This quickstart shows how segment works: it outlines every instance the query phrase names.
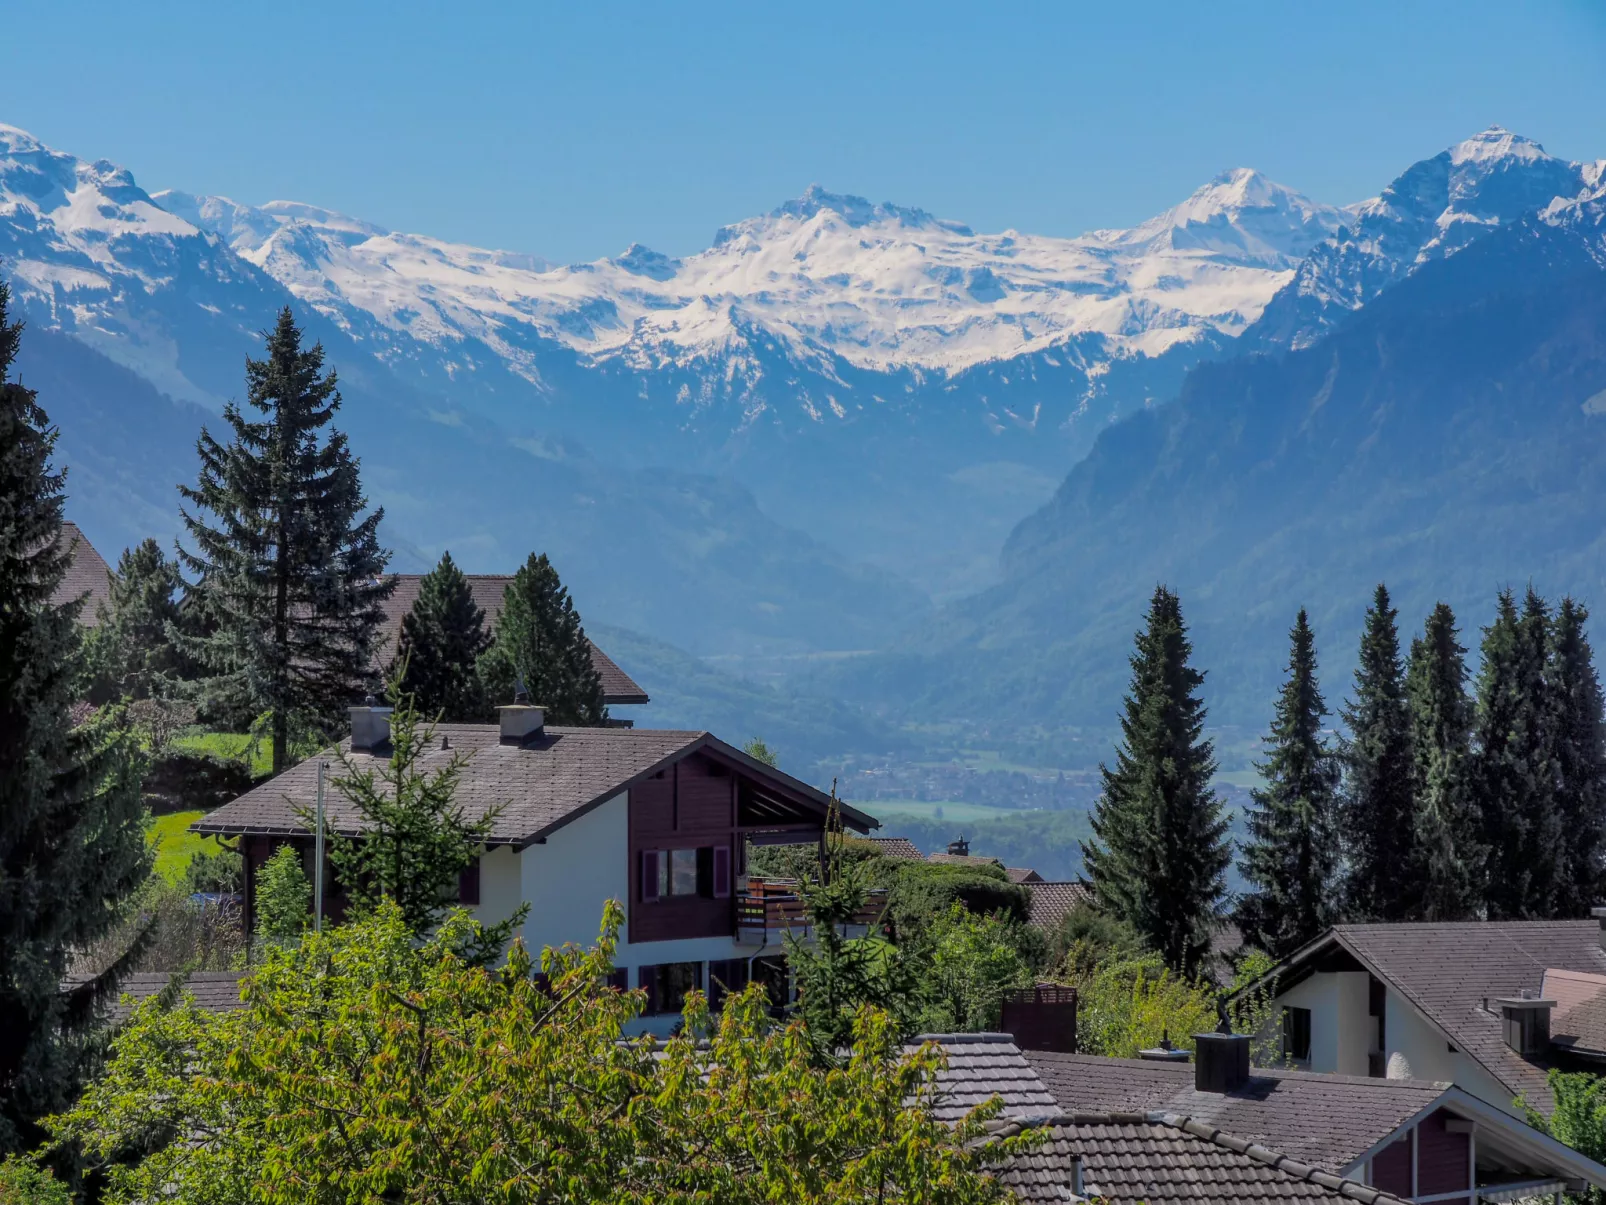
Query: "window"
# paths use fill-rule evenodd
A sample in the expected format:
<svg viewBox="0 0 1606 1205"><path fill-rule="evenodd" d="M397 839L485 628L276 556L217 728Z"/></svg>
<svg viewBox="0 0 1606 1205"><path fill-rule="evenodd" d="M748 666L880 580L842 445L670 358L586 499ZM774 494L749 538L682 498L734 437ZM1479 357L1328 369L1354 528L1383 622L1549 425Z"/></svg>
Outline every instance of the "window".
<svg viewBox="0 0 1606 1205"><path fill-rule="evenodd" d="M665 850L647 850L641 852L641 897L644 902L670 897L730 898L731 890L730 846L707 846L696 848Z"/></svg>
<svg viewBox="0 0 1606 1205"><path fill-rule="evenodd" d="M646 1015L677 1014L682 1010L686 993L701 988L702 962L684 962L638 967L638 986L647 992Z"/></svg>
<svg viewBox="0 0 1606 1205"><path fill-rule="evenodd" d="M1305 1063L1310 1060L1311 1032L1311 1012L1308 1008L1285 1007L1282 1012L1282 1042L1284 1058Z"/></svg>
<svg viewBox="0 0 1606 1205"><path fill-rule="evenodd" d="M479 857L475 857L473 861L460 872L458 888L458 903L475 907L481 903L481 866Z"/></svg>
<svg viewBox="0 0 1606 1205"><path fill-rule="evenodd" d="M746 986L749 980L749 966L746 959L712 961L709 964L709 984L708 991L711 1010L719 1010L722 1006L726 995L739 992Z"/></svg>

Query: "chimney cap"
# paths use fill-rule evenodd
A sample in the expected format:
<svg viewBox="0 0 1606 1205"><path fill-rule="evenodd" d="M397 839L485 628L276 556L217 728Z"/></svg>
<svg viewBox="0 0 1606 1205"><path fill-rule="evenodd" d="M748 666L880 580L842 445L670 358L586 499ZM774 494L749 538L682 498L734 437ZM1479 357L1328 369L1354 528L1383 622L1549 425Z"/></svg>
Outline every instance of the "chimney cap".
<svg viewBox="0 0 1606 1205"><path fill-rule="evenodd" d="M515 682L515 690L513 700L513 705L530 705L530 698L528 688L521 672L517 672Z"/></svg>
<svg viewBox="0 0 1606 1205"><path fill-rule="evenodd" d="M1557 1006L1558 1000L1540 998L1536 995L1520 994L1516 996L1497 998L1493 1002L1503 1010L1510 1009L1551 1009Z"/></svg>

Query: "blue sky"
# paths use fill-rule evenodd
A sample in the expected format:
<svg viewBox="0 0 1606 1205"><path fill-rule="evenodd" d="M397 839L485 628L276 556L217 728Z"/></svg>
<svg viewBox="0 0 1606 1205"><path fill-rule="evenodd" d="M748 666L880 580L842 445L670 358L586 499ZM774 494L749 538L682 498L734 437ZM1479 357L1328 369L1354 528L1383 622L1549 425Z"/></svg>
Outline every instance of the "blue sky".
<svg viewBox="0 0 1606 1205"><path fill-rule="evenodd" d="M1547 3L1383 3L985 4L919 3L656 4L410 3L83 3L58 0L7 6L0 117L69 152L126 164L146 188L177 187L255 202L282 197L319 203L399 229L575 261L616 253L635 240L675 255L704 248L718 226L771 208L811 184L921 207L984 228L1063 234L1134 223L1174 203L1220 170L1244 164L1333 204L1370 196L1408 163L1496 121L1575 159L1606 156L1606 5L1593 0Z"/></svg>

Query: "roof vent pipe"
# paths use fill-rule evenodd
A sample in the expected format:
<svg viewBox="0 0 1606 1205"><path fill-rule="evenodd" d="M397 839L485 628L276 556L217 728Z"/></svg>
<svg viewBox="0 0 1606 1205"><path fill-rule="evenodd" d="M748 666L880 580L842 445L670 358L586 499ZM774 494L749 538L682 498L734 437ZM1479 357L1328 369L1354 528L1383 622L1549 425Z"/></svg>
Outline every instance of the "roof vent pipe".
<svg viewBox="0 0 1606 1205"><path fill-rule="evenodd" d="M1250 1068L1250 1035L1212 1033L1195 1034L1195 1086L1198 1091L1222 1094L1238 1091L1248 1083Z"/></svg>

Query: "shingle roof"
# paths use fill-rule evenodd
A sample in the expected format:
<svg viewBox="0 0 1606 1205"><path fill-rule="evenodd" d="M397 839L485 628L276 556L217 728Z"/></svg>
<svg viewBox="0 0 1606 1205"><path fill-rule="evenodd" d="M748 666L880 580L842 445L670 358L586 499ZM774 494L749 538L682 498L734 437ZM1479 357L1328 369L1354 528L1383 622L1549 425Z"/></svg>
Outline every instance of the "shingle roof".
<svg viewBox="0 0 1606 1205"><path fill-rule="evenodd" d="M214 972L197 972L184 973L162 972L140 972L129 975L120 986L120 996L131 997L134 1004L162 991L176 976L202 1011L216 1013L230 1011L241 1007L240 982L244 973L236 971ZM124 1019L131 1009L120 1000L113 1012L114 1019Z"/></svg>
<svg viewBox="0 0 1606 1205"><path fill-rule="evenodd" d="M471 821L501 807L488 839L490 844L526 845L630 786L633 782L703 748L793 798L826 812L831 800L807 784L757 762L705 732L646 729L549 727L521 745L501 745L498 725L441 724L435 732L450 745L446 750L438 742L420 758L418 770L428 775L456 754L468 754L455 798ZM345 774L340 754L357 770L382 767L389 751L351 753L349 738L334 751L312 756L192 824L194 832L227 835L243 833L287 834L307 831L299 815L315 807L318 759L330 760L330 780ZM358 832L359 814L332 786L325 793L327 823L334 831ZM862 832L876 821L855 809L838 804L844 822Z"/></svg>
<svg viewBox="0 0 1606 1205"><path fill-rule="evenodd" d="M1027 868L1005 867L1006 874L1011 882L1017 884L1040 883L1046 881L1033 869Z"/></svg>
<svg viewBox="0 0 1606 1205"><path fill-rule="evenodd" d="M913 1039L910 1049L930 1040L942 1045L949 1064L938 1080L942 1093L934 1110L939 1119L950 1122L960 1120L970 1109L996 1095L1003 1100L1005 1116L1039 1115L1057 1109L1055 1099L1009 1035L1000 1033L924 1034Z"/></svg>
<svg viewBox="0 0 1606 1205"><path fill-rule="evenodd" d="M79 623L91 627L98 626L98 604L109 604L112 572L108 564L73 522L64 522L61 527L61 543L67 547L71 556L64 578L52 596L51 604L58 607L77 598L86 598L79 614Z"/></svg>
<svg viewBox="0 0 1606 1205"><path fill-rule="evenodd" d="M605 701L608 705L642 704L650 701L646 692L593 642L588 641L593 665L601 676ZM396 588L383 604L389 646L393 648L404 618L418 599L423 574L395 574ZM501 612L505 588L512 579L512 575L468 574L467 579L475 603L485 614L487 631Z"/></svg>
<svg viewBox="0 0 1606 1205"><path fill-rule="evenodd" d="M1385 1137L1445 1095L1451 1084L1353 1077L1275 1069L1256 1069L1245 1088L1229 1094L1196 1091L1193 1065L1028 1050L1024 1056L1065 1111L1100 1110L1157 1111L1195 1118L1337 1172L1344 1168Z"/></svg>
<svg viewBox="0 0 1606 1205"><path fill-rule="evenodd" d="M1100 1197L1116 1205L1172 1205L1256 1205L1295 1201L1354 1201L1366 1205L1392 1205L1399 1199L1198 1121L1132 1112L1065 1113L1042 1119L1052 1135L1046 1145L1006 1162L994 1175L1026 1202L1063 1202L1071 1200L1071 1160L1080 1158L1084 1197ZM1034 1123L1029 1119L993 1127L1000 1137L1019 1133Z"/></svg>
<svg viewBox="0 0 1606 1205"><path fill-rule="evenodd" d="M1091 889L1084 883L1077 881L1047 881L1030 883L1031 897L1029 923L1046 928L1054 927L1072 909L1091 900Z"/></svg>
<svg viewBox="0 0 1606 1205"><path fill-rule="evenodd" d="M1548 968L1545 974L1540 996L1557 1002L1550 1024L1551 1042L1577 1052L1606 1053L1606 975L1601 975Z"/></svg>
<svg viewBox="0 0 1606 1205"><path fill-rule="evenodd" d="M1291 959L1291 963L1331 942L1340 944L1443 1030L1451 1043L1477 1061L1510 1091L1547 1113L1553 1106L1543 1064L1520 1057L1504 1041L1499 1010L1484 1011L1482 1001L1542 989L1546 968L1606 974L1606 953L1601 946L1601 930L1594 920L1341 925Z"/></svg>
<svg viewBox="0 0 1606 1205"><path fill-rule="evenodd" d="M880 854L887 857L910 860L924 860L924 856L920 851L909 839L902 837L873 837L868 839L875 843Z"/></svg>

